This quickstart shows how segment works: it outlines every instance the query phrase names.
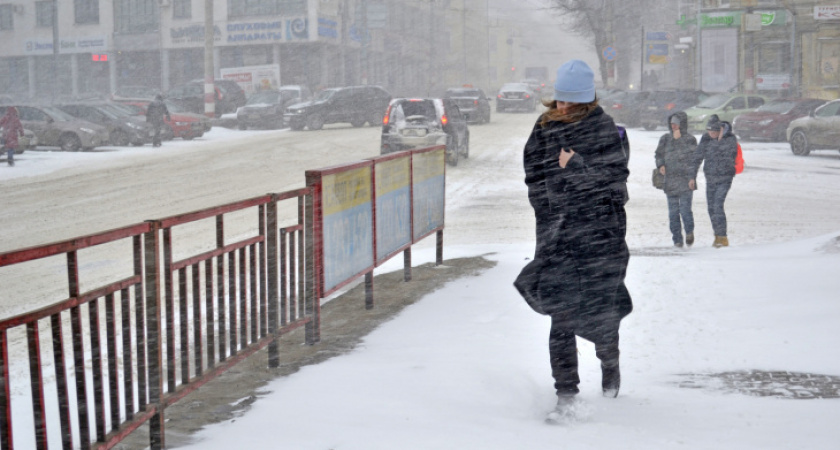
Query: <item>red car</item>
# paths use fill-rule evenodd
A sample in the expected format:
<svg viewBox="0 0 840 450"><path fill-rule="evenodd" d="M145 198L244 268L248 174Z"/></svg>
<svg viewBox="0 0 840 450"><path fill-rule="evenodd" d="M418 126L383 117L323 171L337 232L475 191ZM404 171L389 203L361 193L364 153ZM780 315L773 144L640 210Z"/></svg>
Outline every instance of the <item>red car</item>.
<svg viewBox="0 0 840 450"><path fill-rule="evenodd" d="M208 118L204 116L187 112L178 106L170 102L166 102L167 109L169 110L171 120L164 119L167 126L162 130L163 139L170 139L179 137L185 140L190 140L201 136L212 128L212 126ZM138 108L141 115L145 115L146 109L150 101L138 100L129 100L119 101L120 103Z"/></svg>
<svg viewBox="0 0 840 450"><path fill-rule="evenodd" d="M758 139L776 141L786 141L786 131L790 123L795 119L808 116L811 111L827 102L825 100L810 98L783 98L774 100L763 105L754 111L736 116L733 122L733 131L742 140Z"/></svg>

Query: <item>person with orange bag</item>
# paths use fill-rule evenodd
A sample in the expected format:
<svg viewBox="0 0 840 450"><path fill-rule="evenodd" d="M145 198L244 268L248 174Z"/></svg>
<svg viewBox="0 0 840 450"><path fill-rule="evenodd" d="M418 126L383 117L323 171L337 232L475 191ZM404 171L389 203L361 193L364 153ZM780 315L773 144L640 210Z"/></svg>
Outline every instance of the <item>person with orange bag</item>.
<svg viewBox="0 0 840 450"><path fill-rule="evenodd" d="M731 126L728 122L720 121L716 115L712 115L707 124L707 132L702 136L696 152L697 156L696 164L697 170L702 163L706 182L706 188L707 206L715 237L713 247L717 248L729 246L727 231L727 220L724 208L724 203L736 174L735 163L737 155L738 143Z"/></svg>

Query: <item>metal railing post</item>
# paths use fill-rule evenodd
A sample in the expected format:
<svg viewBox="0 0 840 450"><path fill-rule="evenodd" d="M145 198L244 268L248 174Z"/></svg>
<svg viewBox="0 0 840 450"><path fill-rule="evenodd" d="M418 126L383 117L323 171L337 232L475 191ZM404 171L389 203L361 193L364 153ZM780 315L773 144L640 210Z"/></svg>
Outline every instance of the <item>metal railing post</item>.
<svg viewBox="0 0 840 450"><path fill-rule="evenodd" d="M312 319L306 326L306 343L312 345L320 341L320 304L319 293L317 285L315 261L316 257L315 234L315 213L314 209L315 205L315 189L313 188L306 196L305 205L306 217L304 229L305 229L306 267L306 297L304 300L305 315L312 315Z"/></svg>
<svg viewBox="0 0 840 450"><path fill-rule="evenodd" d="M145 249L144 253L145 275L146 317L147 333L149 393L149 404L155 408L155 412L150 421L150 449L155 450L165 449L165 436L163 390L163 375L161 331L160 258L160 242L159 235L160 223L156 221L150 221L150 231L145 234L144 239Z"/></svg>
<svg viewBox="0 0 840 450"><path fill-rule="evenodd" d="M274 368L279 367L279 351L277 341L278 301L278 269L277 252L278 248L277 211L277 195L272 195L271 200L267 206L266 234L267 244L268 294L268 304L267 313L268 329L267 331L272 340L268 346L268 363L269 367Z"/></svg>

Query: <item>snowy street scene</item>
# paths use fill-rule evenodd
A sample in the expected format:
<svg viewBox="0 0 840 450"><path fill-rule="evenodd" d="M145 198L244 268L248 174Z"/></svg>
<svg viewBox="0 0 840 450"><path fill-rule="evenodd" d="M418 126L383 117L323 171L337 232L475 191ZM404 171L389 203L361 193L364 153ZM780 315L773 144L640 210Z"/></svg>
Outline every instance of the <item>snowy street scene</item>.
<svg viewBox="0 0 840 450"><path fill-rule="evenodd" d="M840 450L840 6L827 0L205 0L74 0L0 3L0 449L224 450L237 449L351 450L668 449Z"/></svg>

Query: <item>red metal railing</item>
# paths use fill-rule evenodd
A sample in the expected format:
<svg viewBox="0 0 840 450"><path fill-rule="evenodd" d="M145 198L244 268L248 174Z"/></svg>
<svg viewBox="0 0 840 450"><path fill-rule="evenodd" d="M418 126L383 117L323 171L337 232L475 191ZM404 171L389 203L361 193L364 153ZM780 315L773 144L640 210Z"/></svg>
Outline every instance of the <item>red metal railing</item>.
<svg viewBox="0 0 840 450"><path fill-rule="evenodd" d="M269 366L279 365L277 337L300 326L307 326L307 342L314 343L314 278L311 238L312 217L310 188L259 197L57 243L0 254L0 269L66 254L69 297L40 309L0 321L0 448L11 449L15 446L48 448L48 441L57 444L59 433L62 448L111 448L147 421L150 426L150 445L155 449L164 447L164 409L267 345ZM81 293L78 250L130 239L133 274ZM25 400L11 394L12 365L28 366L34 440L26 436L13 437L14 422L28 422L12 414L13 403ZM256 225L243 231L244 238L225 240L225 216L232 214L254 215ZM209 220L215 222L210 251L189 252L202 245L201 234L179 230ZM51 329L54 387L44 379L50 365L42 360L41 328ZM295 202L296 216L291 224L278 229L278 205ZM27 351L10 351L9 331L25 328ZM58 424L48 423L47 404L58 405ZM65 342L70 342L72 357L66 354ZM45 392L55 392L55 398L45 397ZM175 253L189 253L175 260Z"/></svg>

